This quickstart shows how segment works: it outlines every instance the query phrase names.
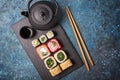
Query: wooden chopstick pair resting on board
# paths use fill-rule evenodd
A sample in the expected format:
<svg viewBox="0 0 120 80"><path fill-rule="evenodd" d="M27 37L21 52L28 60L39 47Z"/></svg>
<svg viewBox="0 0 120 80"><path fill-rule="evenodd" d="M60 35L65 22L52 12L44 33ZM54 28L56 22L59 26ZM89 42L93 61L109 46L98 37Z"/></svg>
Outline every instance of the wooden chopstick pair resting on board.
<svg viewBox="0 0 120 80"><path fill-rule="evenodd" d="M66 11L70 22L75 36L79 47L84 61L86 67L89 72L90 68L90 67L86 58L87 55L88 59L89 60L91 65L94 66L94 64L89 52L83 39L81 33L80 33L78 28L75 22L71 12L69 8L70 7L66 7ZM86 57L84 53L84 52L86 52ZM84 47L84 51L83 49Z"/></svg>

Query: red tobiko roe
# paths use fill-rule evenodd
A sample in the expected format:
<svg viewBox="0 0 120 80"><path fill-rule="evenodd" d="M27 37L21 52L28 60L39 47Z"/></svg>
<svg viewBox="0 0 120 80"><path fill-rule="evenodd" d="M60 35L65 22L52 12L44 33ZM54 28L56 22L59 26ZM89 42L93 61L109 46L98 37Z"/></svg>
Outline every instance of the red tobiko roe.
<svg viewBox="0 0 120 80"><path fill-rule="evenodd" d="M55 52L58 51L61 47L61 46L58 41L57 39L51 39L48 43L47 45L51 52Z"/></svg>

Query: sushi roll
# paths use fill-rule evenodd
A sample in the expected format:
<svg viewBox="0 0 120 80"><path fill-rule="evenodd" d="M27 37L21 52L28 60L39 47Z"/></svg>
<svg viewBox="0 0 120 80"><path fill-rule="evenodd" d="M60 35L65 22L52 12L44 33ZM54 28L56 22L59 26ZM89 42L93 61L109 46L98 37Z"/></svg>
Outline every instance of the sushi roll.
<svg viewBox="0 0 120 80"><path fill-rule="evenodd" d="M57 64L57 63L54 58L55 57L50 56L44 60L44 63L47 69L51 69L54 68Z"/></svg>
<svg viewBox="0 0 120 80"><path fill-rule="evenodd" d="M42 44L42 45L36 48L36 51L40 58L43 59L47 57L51 54L49 50L45 44Z"/></svg>
<svg viewBox="0 0 120 80"><path fill-rule="evenodd" d="M61 48L61 46L58 41L57 39L51 39L48 43L47 45L51 52L55 52Z"/></svg>
<svg viewBox="0 0 120 80"><path fill-rule="evenodd" d="M66 61L60 64L60 66L63 71L68 68L72 66L73 65L70 59L67 59Z"/></svg>
<svg viewBox="0 0 120 80"><path fill-rule="evenodd" d="M43 35L39 37L39 39L41 43L45 43L47 41L47 37L44 35Z"/></svg>
<svg viewBox="0 0 120 80"><path fill-rule="evenodd" d="M38 47L36 46L40 45L40 43L38 39L34 39L32 42L32 44L34 47Z"/></svg>
<svg viewBox="0 0 120 80"><path fill-rule="evenodd" d="M54 37L54 35L53 31L48 31L46 34L49 40L50 39Z"/></svg>
<svg viewBox="0 0 120 80"><path fill-rule="evenodd" d="M62 63L67 59L67 55L66 54L63 50L60 50L54 54L54 56L58 63Z"/></svg>
<svg viewBox="0 0 120 80"><path fill-rule="evenodd" d="M54 68L49 70L50 73L52 77L53 75L53 77L61 73L62 71L59 65Z"/></svg>

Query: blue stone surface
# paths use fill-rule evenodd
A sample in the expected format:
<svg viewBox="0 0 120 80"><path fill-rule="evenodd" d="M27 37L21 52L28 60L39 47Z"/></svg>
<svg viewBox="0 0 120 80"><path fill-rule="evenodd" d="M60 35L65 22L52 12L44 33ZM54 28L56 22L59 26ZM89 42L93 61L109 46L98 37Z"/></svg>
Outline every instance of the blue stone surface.
<svg viewBox="0 0 120 80"><path fill-rule="evenodd" d="M85 65L78 69L61 79L62 80L120 80L120 0L57 0L62 9L63 13L63 18L61 22L60 23L66 32L72 43L78 52L82 59L82 57L78 47L77 43L70 24L68 18L66 14L65 9L66 6L70 6L70 8L82 34L88 48L94 61L95 65L95 66L91 68L91 71L87 72ZM23 10L27 10L27 6L28 0L0 0L0 80L42 80L40 76L35 68L24 50L21 45L18 39L12 29L12 25L19 21L20 19L25 18L19 13ZM38 0L33 0L36 1Z"/></svg>

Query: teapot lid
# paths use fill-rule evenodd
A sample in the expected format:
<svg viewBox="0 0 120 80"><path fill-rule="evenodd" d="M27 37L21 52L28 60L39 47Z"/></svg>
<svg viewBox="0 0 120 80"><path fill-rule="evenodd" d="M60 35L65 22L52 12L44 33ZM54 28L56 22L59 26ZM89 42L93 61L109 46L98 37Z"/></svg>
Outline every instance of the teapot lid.
<svg viewBox="0 0 120 80"><path fill-rule="evenodd" d="M53 16L53 11L52 10L48 5L44 4L34 4L34 6L32 6L30 12L30 16L33 22L40 25L46 25L47 24L52 20ZM39 27L39 26L38 25L38 27Z"/></svg>
<svg viewBox="0 0 120 80"><path fill-rule="evenodd" d="M59 18L58 16L59 16L58 12L59 12L58 8L59 9L57 2L55 0L51 0L54 2L44 1L39 1L35 3L31 6L30 6L32 1L34 0L30 0L28 4L28 11L22 11L21 14L29 18L29 21L33 28L35 29L42 30L46 30L51 28L58 22Z"/></svg>

